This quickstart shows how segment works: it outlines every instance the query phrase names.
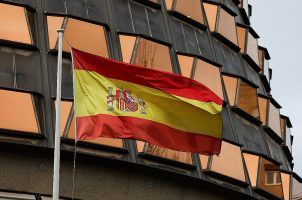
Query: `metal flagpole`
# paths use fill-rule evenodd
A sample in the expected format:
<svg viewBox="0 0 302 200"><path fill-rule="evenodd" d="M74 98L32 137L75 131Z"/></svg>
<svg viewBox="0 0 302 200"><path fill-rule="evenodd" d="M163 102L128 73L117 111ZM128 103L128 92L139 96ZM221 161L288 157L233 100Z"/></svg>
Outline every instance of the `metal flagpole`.
<svg viewBox="0 0 302 200"><path fill-rule="evenodd" d="M56 112L55 133L55 137L54 158L54 163L53 184L53 200L59 200L59 180L60 172L59 174L60 166L60 131L61 123L60 125L61 115L60 117L61 111L61 92L62 72L62 41L64 30L60 29L56 32L58 32L58 52L57 73L57 84L56 105Z"/></svg>

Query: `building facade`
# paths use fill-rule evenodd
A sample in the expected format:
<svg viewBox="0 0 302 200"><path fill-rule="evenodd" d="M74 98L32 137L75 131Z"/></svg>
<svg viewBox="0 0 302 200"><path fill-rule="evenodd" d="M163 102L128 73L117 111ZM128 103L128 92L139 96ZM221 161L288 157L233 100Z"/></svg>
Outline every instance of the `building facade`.
<svg viewBox="0 0 302 200"><path fill-rule="evenodd" d="M61 171L60 196L64 199L93 199L127 200L144 199L190 200L195 199L278 199L302 199L302 179L293 170L291 123L289 118L280 114L281 105L270 95L270 83L272 71L269 65L270 56L267 49L258 45L258 35L250 25L251 7L246 0L0 0L0 199L51 199L52 185L56 87L57 47L58 39L57 29L61 28L65 29L63 44L63 64L61 138ZM139 141L101 138L90 141L82 141L77 143L77 155L74 182L73 177L74 135L73 86L70 46L101 56L160 70L176 73L196 80L206 85L225 101L223 112L223 139L221 155L209 156L173 151Z"/></svg>

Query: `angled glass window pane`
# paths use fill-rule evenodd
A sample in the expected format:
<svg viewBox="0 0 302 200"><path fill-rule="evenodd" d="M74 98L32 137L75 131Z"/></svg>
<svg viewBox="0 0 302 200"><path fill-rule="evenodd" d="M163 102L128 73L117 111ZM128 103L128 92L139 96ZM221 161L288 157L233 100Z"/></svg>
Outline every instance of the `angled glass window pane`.
<svg viewBox="0 0 302 200"><path fill-rule="evenodd" d="M247 44L247 50L246 52L257 65L259 65L258 50L258 40L250 33L248 33Z"/></svg>
<svg viewBox="0 0 302 200"><path fill-rule="evenodd" d="M223 98L223 93L222 89L220 71L218 67L211 65L211 64L199 59L198 58L195 71L194 76L193 78L198 81L202 83L218 95L222 100Z"/></svg>
<svg viewBox="0 0 302 200"><path fill-rule="evenodd" d="M284 196L284 200L290 200L290 189L291 181L291 177L290 175L285 173L281 173L281 178L283 190Z"/></svg>
<svg viewBox="0 0 302 200"><path fill-rule="evenodd" d="M244 157L247 169L250 180L252 186L255 187L257 186L257 178L258 172L259 160L259 156L254 155L245 153L243 155Z"/></svg>
<svg viewBox="0 0 302 200"><path fill-rule="evenodd" d="M26 9L23 7L0 3L0 39L11 41L19 42L27 44L33 44L33 42L30 29L29 20L28 18Z"/></svg>
<svg viewBox="0 0 302 200"><path fill-rule="evenodd" d="M98 25L66 17L61 17L47 16L48 28L49 41L49 45L50 49L55 49L57 46L57 29L64 27L66 27L65 29L63 43L63 51L70 52L70 48L69 43L73 47L93 54L105 57L109 57L107 45L106 41L105 30L103 26Z"/></svg>
<svg viewBox="0 0 302 200"><path fill-rule="evenodd" d="M192 19L202 24L204 24L203 14L202 12L201 5L201 1L199 0L190 0L190 3L187 2L187 0L176 0L175 3L175 11L176 11L182 14L187 17Z"/></svg>
<svg viewBox="0 0 302 200"><path fill-rule="evenodd" d="M286 120L282 118L280 118L280 123L281 133L281 137L285 142L286 140Z"/></svg>
<svg viewBox="0 0 302 200"><path fill-rule="evenodd" d="M257 94L257 90L246 83L242 81L240 81L240 85L238 99L238 107L247 113L256 118L259 118L259 112Z"/></svg>
<svg viewBox="0 0 302 200"><path fill-rule="evenodd" d="M219 33L231 42L237 46L238 46L237 35L235 22L235 18L227 12L224 9L220 8L220 12L218 21L218 25L217 32Z"/></svg>
<svg viewBox="0 0 302 200"><path fill-rule="evenodd" d="M176 151L160 147L151 144L138 141L137 142L138 152L141 153L146 153L151 155L160 157L175 161L192 165L193 163L191 153L183 152Z"/></svg>
<svg viewBox="0 0 302 200"><path fill-rule="evenodd" d="M86 140L84 141L88 143L99 144L114 147L120 148L124 148L122 139L118 139L108 138L101 137L91 140ZM69 125L69 128L66 128L65 131L67 131L67 135L66 137L70 139L74 139L75 137L75 125L74 118L73 116L72 120Z"/></svg>
<svg viewBox="0 0 302 200"><path fill-rule="evenodd" d="M238 82L238 78L231 77L227 76L223 76L223 79L227 94L230 106L235 106L235 102L237 93Z"/></svg>
<svg viewBox="0 0 302 200"><path fill-rule="evenodd" d="M121 35L119 36L120 40L120 43L121 47L122 57L124 62L130 63L131 61L132 56L134 47L136 40L137 37L131 36Z"/></svg>
<svg viewBox="0 0 302 200"><path fill-rule="evenodd" d="M267 160L262 158L262 161L260 170L259 187L264 190L278 197L282 198L283 196L282 185L280 179L281 175L279 166Z"/></svg>
<svg viewBox="0 0 302 200"><path fill-rule="evenodd" d="M207 169L209 161L209 156L201 155L199 155L200 162L201 164L201 168L203 169Z"/></svg>
<svg viewBox="0 0 302 200"><path fill-rule="evenodd" d="M221 152L219 156L219 157L215 155L213 158L211 166L211 170L219 173L239 180L244 182L246 181L245 176L241 151L240 147L231 144L223 141L222 144Z"/></svg>
<svg viewBox="0 0 302 200"><path fill-rule="evenodd" d="M270 102L269 108L269 112L268 125L281 139L281 135L280 118L280 110L277 108L271 103Z"/></svg>
<svg viewBox="0 0 302 200"><path fill-rule="evenodd" d="M39 133L39 127L36 116L34 104L33 99L31 94L27 93L17 92L5 90L0 90L0 108L1 112L0 123L0 128L3 129L13 130L34 133Z"/></svg>
<svg viewBox="0 0 302 200"><path fill-rule="evenodd" d="M297 200L301 199L302 195L302 183L301 183L295 178L293 178L292 189L292 198L293 200Z"/></svg>
<svg viewBox="0 0 302 200"><path fill-rule="evenodd" d="M246 40L246 31L248 31L244 28L237 26L236 29L237 27L238 42L240 48L240 52L243 53L245 52Z"/></svg>
<svg viewBox="0 0 302 200"><path fill-rule="evenodd" d="M209 27L212 32L216 31L215 30L217 15L218 10L218 6L212 4L204 3L203 4L205 11Z"/></svg>
<svg viewBox="0 0 302 200"><path fill-rule="evenodd" d="M191 76L192 69L194 60L194 57L179 55L177 55L179 64L181 71L182 76L184 76L190 78Z"/></svg>
<svg viewBox="0 0 302 200"><path fill-rule="evenodd" d="M134 64L145 67L164 71L172 72L172 67L170 55L169 47L140 37L139 41L135 56L135 57L133 65Z"/></svg>
<svg viewBox="0 0 302 200"><path fill-rule="evenodd" d="M267 116L268 100L264 98L260 97L258 97L259 110L260 114L260 120L262 121L263 125L266 125Z"/></svg>
<svg viewBox="0 0 302 200"><path fill-rule="evenodd" d="M262 71L263 71L264 65L264 51L260 49L258 49L259 64L259 66L261 70Z"/></svg>

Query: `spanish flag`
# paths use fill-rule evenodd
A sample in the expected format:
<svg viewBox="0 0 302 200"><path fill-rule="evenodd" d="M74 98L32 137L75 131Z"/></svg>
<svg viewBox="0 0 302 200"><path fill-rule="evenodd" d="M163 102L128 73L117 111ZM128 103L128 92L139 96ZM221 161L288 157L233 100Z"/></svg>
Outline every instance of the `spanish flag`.
<svg viewBox="0 0 302 200"><path fill-rule="evenodd" d="M76 49L72 49L72 53L74 66L74 79L76 126L77 140L87 140L99 137L119 138L141 140L159 146L179 151L192 152L208 155L220 153L221 146L222 126L222 120L221 113L223 101L217 95L204 85L191 79L170 73L160 71L124 63L93 55Z"/></svg>

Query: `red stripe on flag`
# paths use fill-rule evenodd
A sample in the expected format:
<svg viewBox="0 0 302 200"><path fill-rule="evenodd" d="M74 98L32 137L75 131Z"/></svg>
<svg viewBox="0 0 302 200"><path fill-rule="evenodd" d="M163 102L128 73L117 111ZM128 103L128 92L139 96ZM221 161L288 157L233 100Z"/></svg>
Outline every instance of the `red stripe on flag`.
<svg viewBox="0 0 302 200"><path fill-rule="evenodd" d="M77 117L77 136L78 140L87 140L99 137L119 138L128 139L134 139L148 142L153 144L159 146L179 151L194 152L206 155L219 154L221 147L221 139L207 135L190 133L175 129L163 124L139 118L124 116L115 116L103 114L98 114L100 115L81 117Z"/></svg>
<svg viewBox="0 0 302 200"><path fill-rule="evenodd" d="M194 80L181 76L167 72L160 71L120 62L91 54L76 49L72 49L73 55L74 67L77 69L87 70L90 71L94 71L108 78L117 79L161 90L171 94L204 102L214 102L219 105L222 105L223 102L221 98L219 97L212 91L204 85Z"/></svg>

